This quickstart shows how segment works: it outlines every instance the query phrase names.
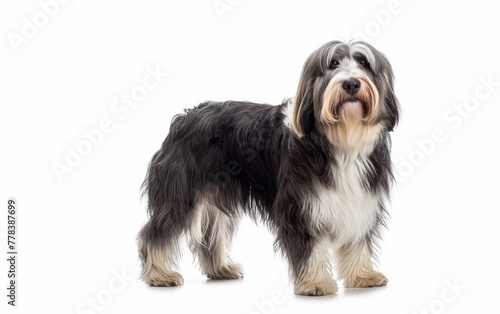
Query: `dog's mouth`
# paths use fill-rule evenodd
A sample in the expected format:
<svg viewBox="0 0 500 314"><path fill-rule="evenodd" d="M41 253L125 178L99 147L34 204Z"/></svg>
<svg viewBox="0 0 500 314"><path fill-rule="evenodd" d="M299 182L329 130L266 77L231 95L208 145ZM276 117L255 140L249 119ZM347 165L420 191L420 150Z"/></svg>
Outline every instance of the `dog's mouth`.
<svg viewBox="0 0 500 314"><path fill-rule="evenodd" d="M352 93L348 93L343 86L343 80L331 80L323 95L323 104L321 115L323 122L327 124L334 124L340 121L345 121L342 123L354 123L357 121L362 121L365 123L370 124L375 121L378 105L378 100L379 96L376 88L370 80L360 76L361 88L356 92Z"/></svg>
<svg viewBox="0 0 500 314"><path fill-rule="evenodd" d="M334 105L333 112L334 116L338 118L340 115L341 111L343 111L352 112L352 113L361 111L362 115L362 118L365 118L368 114L368 105L362 100L355 96L352 96L348 98L343 102L335 106Z"/></svg>

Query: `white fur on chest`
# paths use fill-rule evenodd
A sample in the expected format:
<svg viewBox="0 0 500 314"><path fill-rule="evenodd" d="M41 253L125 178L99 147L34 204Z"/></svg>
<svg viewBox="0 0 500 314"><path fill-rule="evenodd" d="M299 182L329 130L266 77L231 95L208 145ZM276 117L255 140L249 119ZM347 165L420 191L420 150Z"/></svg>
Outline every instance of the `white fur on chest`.
<svg viewBox="0 0 500 314"><path fill-rule="evenodd" d="M338 154L336 160L337 164L334 168L335 186L330 188L318 183L316 187L317 196L311 196L309 203L309 209L311 210L312 226L317 232L324 235L328 234L333 236L335 243L340 244L354 242L365 237L375 225L378 211L380 198L376 195L374 195L364 187L362 183L370 165L368 157L372 149L368 149L363 152L359 152L342 153Z"/></svg>

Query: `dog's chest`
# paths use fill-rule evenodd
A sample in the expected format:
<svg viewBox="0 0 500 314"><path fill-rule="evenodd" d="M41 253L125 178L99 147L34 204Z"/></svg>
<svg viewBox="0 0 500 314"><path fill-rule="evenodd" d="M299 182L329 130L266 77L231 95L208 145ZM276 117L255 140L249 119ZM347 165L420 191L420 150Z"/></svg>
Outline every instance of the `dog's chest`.
<svg viewBox="0 0 500 314"><path fill-rule="evenodd" d="M365 237L375 225L376 220L379 207L379 198L368 191L363 183L367 172L370 166L369 160L359 155L342 155L337 158L337 163L333 169L335 183L333 188L322 185L317 185L317 196L313 196L310 204L312 212L312 227L320 233L325 235L328 234L332 235L337 243L346 243L359 240Z"/></svg>

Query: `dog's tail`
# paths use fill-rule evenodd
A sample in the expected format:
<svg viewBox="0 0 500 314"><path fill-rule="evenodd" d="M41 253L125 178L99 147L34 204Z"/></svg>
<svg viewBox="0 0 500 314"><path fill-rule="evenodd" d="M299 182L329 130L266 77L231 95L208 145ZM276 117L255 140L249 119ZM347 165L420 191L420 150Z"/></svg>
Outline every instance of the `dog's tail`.
<svg viewBox="0 0 500 314"><path fill-rule="evenodd" d="M193 188L193 171L189 168L184 160L178 158L179 155L183 155L182 147L176 144L176 132L172 131L164 141L160 150L154 154L149 164L146 176L142 184L142 197L147 199L147 211L149 220L147 225L143 228L141 236L149 244L164 244L165 240L172 237L176 237L181 234L186 226L196 193Z"/></svg>
<svg viewBox="0 0 500 314"><path fill-rule="evenodd" d="M147 198L147 210L150 217L155 214L155 208L158 208L160 202L160 198L162 194L162 190L165 188L164 183L161 177L161 168L162 150L155 153L148 166L146 176L141 186L142 194L142 198Z"/></svg>
<svg viewBox="0 0 500 314"><path fill-rule="evenodd" d="M153 157L149 164L146 176L142 185L142 198L147 198L147 211L149 220L147 225L143 228L141 236L147 242L157 242L169 234L175 226L175 209L171 207L176 201L175 194L175 182L171 177L176 175L171 172L175 171L166 158L164 149L160 149Z"/></svg>
<svg viewBox="0 0 500 314"><path fill-rule="evenodd" d="M147 199L147 204L148 222L143 226L137 236L137 242L139 257L143 266L143 271L148 268L145 267L148 260L148 253L147 244L150 240L154 240L151 223L151 217L152 217L158 214L159 210L155 204L157 204L161 193L161 189L162 181L159 177L159 173L157 167L157 163L160 158L161 151L158 151L151 160L148 166L146 176L141 186L141 199ZM145 274L143 273L141 277Z"/></svg>

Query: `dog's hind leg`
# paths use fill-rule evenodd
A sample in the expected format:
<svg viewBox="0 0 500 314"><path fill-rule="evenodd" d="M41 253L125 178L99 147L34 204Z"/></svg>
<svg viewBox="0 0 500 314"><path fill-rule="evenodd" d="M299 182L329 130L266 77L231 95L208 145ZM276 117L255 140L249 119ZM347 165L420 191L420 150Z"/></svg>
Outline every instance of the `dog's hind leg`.
<svg viewBox="0 0 500 314"><path fill-rule="evenodd" d="M141 278L148 284L152 286L181 286L183 283L183 277L177 272L173 270L178 267L177 263L180 256L179 241L180 233L171 230L160 235L155 232L155 224L158 220L150 219L140 231L137 239L140 259L142 264Z"/></svg>
<svg viewBox="0 0 500 314"><path fill-rule="evenodd" d="M243 270L241 265L234 263L230 256L230 251L232 240L236 232L240 218L239 213L231 217L221 211L216 207L206 202L200 202L197 207L192 217L189 229L190 235L189 244L192 251L197 257L202 273L211 279L237 279L243 277Z"/></svg>

